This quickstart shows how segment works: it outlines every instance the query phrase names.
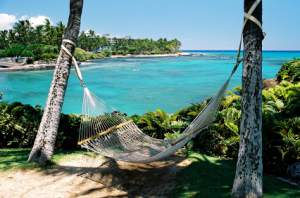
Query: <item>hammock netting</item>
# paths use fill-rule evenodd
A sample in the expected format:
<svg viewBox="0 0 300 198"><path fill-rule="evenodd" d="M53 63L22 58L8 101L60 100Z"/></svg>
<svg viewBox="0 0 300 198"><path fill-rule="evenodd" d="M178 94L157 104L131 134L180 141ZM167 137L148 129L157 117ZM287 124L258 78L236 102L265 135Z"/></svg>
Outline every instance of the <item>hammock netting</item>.
<svg viewBox="0 0 300 198"><path fill-rule="evenodd" d="M204 109L184 131L179 138L171 140L156 139L149 136L142 132L134 122L111 108L110 111L103 101L90 92L88 88L84 87L81 125L79 132L79 143L82 147L105 156L118 160L130 162L136 162L145 163L159 160L167 157L174 153L205 128L212 122L214 121L216 113L229 81L228 79L219 92L209 103Z"/></svg>
<svg viewBox="0 0 300 198"><path fill-rule="evenodd" d="M79 133L79 140L78 144L82 147L105 156L118 160L130 162L146 163L163 159L173 154L182 147L194 137L200 133L212 123L215 119L218 108L225 93L225 91L233 75L242 61L240 57L242 42L242 36L241 36L235 64L231 73L225 82L215 96L210 101L207 105L196 117L181 134L181 137L171 140L155 139L143 133L133 121L112 108L110 108L99 98L92 93L90 91L83 82L82 75L75 59L69 51L64 47L64 43L68 43L75 45L72 41L65 39L63 40L62 49L72 57L76 72L83 88L82 118ZM246 22L250 20L261 28L261 23L251 15L262 0L257 0L245 15L244 25L242 29L244 29Z"/></svg>

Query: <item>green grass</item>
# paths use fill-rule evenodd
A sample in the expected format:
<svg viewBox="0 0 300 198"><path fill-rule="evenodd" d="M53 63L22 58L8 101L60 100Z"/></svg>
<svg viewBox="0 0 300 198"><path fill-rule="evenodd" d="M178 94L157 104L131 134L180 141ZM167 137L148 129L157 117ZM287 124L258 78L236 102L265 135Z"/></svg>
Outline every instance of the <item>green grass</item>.
<svg viewBox="0 0 300 198"><path fill-rule="evenodd" d="M230 197L231 186L233 182L235 165L233 161L214 157L210 157L195 153L191 153L188 158L192 160L192 164L178 173L177 177L176 186L173 191L174 193L171 197L196 197L223 198ZM6 171L16 169L25 169L42 168L33 163L27 163L27 158L31 149L0 149L0 171ZM289 198L300 197L300 188L295 187L282 182L271 176L264 176L264 198ZM87 152L82 150L78 150L74 151L59 151L54 155L53 160L54 164L63 160L73 159L87 154Z"/></svg>
<svg viewBox="0 0 300 198"><path fill-rule="evenodd" d="M4 171L12 169L22 169L31 168L35 168L39 167L35 164L33 163L27 163L26 161L30 151L29 149L0 149L0 171Z"/></svg>
<svg viewBox="0 0 300 198"><path fill-rule="evenodd" d="M45 168L39 166L35 163L29 163L28 164L27 159L30 152L30 149L0 149L0 171L5 171L13 169L26 169L41 168ZM87 152L82 150L76 150L74 151L59 151L54 154L53 159L53 163L55 164L62 160L66 160L87 154Z"/></svg>
<svg viewBox="0 0 300 198"><path fill-rule="evenodd" d="M190 166L178 173L175 190L173 191L174 193L172 197L201 197L220 198L224 198L231 197L230 194L235 172L234 168L236 164L231 160L227 160L219 158L211 157L195 153L193 153L188 157L193 161ZM264 198L289 198L300 197L300 188L298 188L282 182L271 176L264 176Z"/></svg>

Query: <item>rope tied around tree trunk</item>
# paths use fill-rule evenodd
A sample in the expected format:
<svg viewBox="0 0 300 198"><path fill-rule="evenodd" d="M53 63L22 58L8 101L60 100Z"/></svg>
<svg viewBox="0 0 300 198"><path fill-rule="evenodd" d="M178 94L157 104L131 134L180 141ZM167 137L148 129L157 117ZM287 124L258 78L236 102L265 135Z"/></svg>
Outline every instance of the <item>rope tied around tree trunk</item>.
<svg viewBox="0 0 300 198"><path fill-rule="evenodd" d="M72 58L72 61L75 67L75 70L81 86L84 87L86 86L83 80L83 77L78 64L75 58L69 50L62 44L67 43L68 43L74 46L75 48L76 46L76 44L72 41L68 39L63 39L62 41L61 50L62 48L65 52L66 53Z"/></svg>
<svg viewBox="0 0 300 198"><path fill-rule="evenodd" d="M257 18L252 15L258 6L262 1L263 0L256 0L247 12L244 13L244 21L241 34L238 50L236 60L236 62L233 69L231 73L231 77L234 74L241 62L243 62L243 58L240 58L242 49L243 37L243 33L246 25L249 20L256 24L262 31L263 33L263 38L267 35L265 34L267 33L263 32L263 28L262 24Z"/></svg>

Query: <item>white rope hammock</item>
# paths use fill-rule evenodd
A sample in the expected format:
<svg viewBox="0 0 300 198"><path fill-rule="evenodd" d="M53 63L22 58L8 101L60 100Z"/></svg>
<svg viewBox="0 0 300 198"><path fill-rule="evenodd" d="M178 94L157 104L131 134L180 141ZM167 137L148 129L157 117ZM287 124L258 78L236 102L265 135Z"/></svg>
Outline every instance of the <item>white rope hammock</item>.
<svg viewBox="0 0 300 198"><path fill-rule="evenodd" d="M230 75L218 92L210 101L207 105L197 116L182 133L180 137L174 140L165 140L153 138L143 133L133 121L120 114L112 109L108 109L104 102L91 93L84 83L82 75L75 59L63 44L68 43L75 46L75 45L71 40L64 39L61 47L72 59L75 66L76 72L84 91L82 109L82 118L79 133L79 140L78 144L82 147L105 156L118 160L130 162L146 163L163 159L173 154L193 138L206 128L215 120L216 114L222 98L231 79L240 64L243 60L240 58L241 54L242 36L241 37L237 53L236 62ZM252 14L261 1L262 0L257 0L245 15L243 27L244 28L249 19L262 29L262 25Z"/></svg>

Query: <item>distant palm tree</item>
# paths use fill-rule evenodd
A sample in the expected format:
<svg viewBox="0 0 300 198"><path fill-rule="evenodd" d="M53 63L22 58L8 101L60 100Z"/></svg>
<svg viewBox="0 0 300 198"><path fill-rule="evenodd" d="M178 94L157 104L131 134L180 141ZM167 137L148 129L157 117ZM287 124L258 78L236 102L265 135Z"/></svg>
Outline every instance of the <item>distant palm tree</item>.
<svg viewBox="0 0 300 198"><path fill-rule="evenodd" d="M8 32L7 30L4 30L0 31L0 49L6 49L4 48L8 47L9 43L8 42Z"/></svg>
<svg viewBox="0 0 300 198"><path fill-rule="evenodd" d="M32 40L32 33L33 29L29 21L27 20L21 20L14 24L14 26L13 29L15 33L15 38L17 42L24 45L29 44Z"/></svg>
<svg viewBox="0 0 300 198"><path fill-rule="evenodd" d="M12 29L10 29L8 33L8 38L9 44L11 44L15 42L16 40L16 34L14 30Z"/></svg>
<svg viewBox="0 0 300 198"><path fill-rule="evenodd" d="M53 28L49 19L45 19L45 22L43 30L44 32L44 43L45 41L44 45L45 44L51 45L56 42L52 41L55 39L54 30L54 28Z"/></svg>
<svg viewBox="0 0 300 198"><path fill-rule="evenodd" d="M56 36L55 35L56 40L56 44L58 47L59 48L60 48L63 34L65 30L65 28L66 28L64 24L60 21L59 24L58 22L55 28L55 32Z"/></svg>
<svg viewBox="0 0 300 198"><path fill-rule="evenodd" d="M240 128L240 144L235 178L232 190L233 197L244 198L253 198L262 197L262 178L263 174L262 151L262 47L263 33L259 25L250 20L249 19L243 31L244 51L244 58L242 82L242 94L241 111L242 109ZM251 16L255 17L261 24L262 20L262 3L260 2ZM244 10L246 14L252 5L257 1L255 0L244 0Z"/></svg>
<svg viewBox="0 0 300 198"><path fill-rule="evenodd" d="M48 160L49 161L54 151L55 143L60 119L61 109L63 104L65 92L70 72L71 65L72 63L72 59L66 52L61 49L57 62L48 96L47 102L44 111L43 115L36 138L33 147L29 156L28 161L35 161L41 164L45 164ZM77 38L80 30L80 23L83 4L83 0L70 0L70 11L68 23L64 36L64 39L68 39L76 43ZM66 48L73 54L76 47L70 44L65 44Z"/></svg>
<svg viewBox="0 0 300 198"><path fill-rule="evenodd" d="M44 37L43 32L44 34L43 29L43 25L38 25L34 30L34 36L35 34L34 42L35 44L39 44L43 43Z"/></svg>

